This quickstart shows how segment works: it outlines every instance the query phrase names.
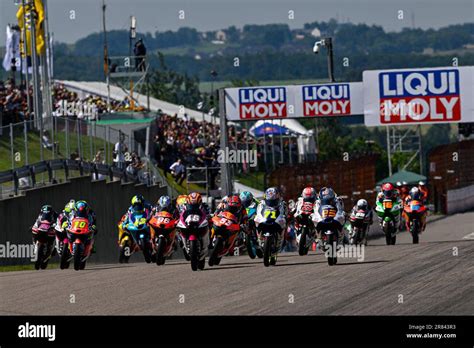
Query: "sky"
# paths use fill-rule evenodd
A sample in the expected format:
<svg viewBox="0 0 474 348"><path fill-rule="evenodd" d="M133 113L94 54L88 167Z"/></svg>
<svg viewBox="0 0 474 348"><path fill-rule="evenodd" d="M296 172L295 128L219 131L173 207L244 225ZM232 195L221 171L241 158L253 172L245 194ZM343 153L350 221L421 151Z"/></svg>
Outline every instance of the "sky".
<svg viewBox="0 0 474 348"><path fill-rule="evenodd" d="M418 27L425 29L469 22L474 22L474 0L105 0L107 7L107 30L129 28L131 14L137 17L137 32L150 32L174 30L184 26L195 28L200 31L221 29L233 25L240 28L247 24L287 23L291 28L301 28L305 22L324 21L335 18L342 22L374 24L380 25L387 31L398 31L405 27ZM47 0L50 31L54 33L55 41L72 43L88 34L102 30L102 0ZM5 38L5 26L9 23L16 23L17 2L22 0L0 0L0 46L4 46ZM180 10L184 11L185 19L178 19ZM293 11L294 19L288 19L289 11ZM399 11L403 11L403 19L398 19Z"/></svg>

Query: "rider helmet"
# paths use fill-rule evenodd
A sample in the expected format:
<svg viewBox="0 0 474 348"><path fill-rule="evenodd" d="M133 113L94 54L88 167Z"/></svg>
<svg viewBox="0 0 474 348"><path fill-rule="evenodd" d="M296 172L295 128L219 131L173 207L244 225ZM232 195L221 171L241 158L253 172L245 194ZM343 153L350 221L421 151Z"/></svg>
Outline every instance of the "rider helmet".
<svg viewBox="0 0 474 348"><path fill-rule="evenodd" d="M416 200L420 200L421 198L421 193L418 187L413 187L410 191L410 195L411 199Z"/></svg>
<svg viewBox="0 0 474 348"><path fill-rule="evenodd" d="M357 209L360 210L367 211L368 207L368 202L364 199L359 199L357 202Z"/></svg>
<svg viewBox="0 0 474 348"><path fill-rule="evenodd" d="M85 201L81 200L76 202L75 208L77 216L83 218L87 218L89 214L90 209L88 203Z"/></svg>
<svg viewBox="0 0 474 348"><path fill-rule="evenodd" d="M246 208L248 208L251 204L253 202L253 198L254 198L252 193L248 191L242 191L240 195L240 199L242 203L242 205Z"/></svg>
<svg viewBox="0 0 474 348"><path fill-rule="evenodd" d="M190 209L197 209L201 206L202 202L202 198L200 194L196 192L192 192L187 196L187 200L186 202L189 210Z"/></svg>
<svg viewBox="0 0 474 348"><path fill-rule="evenodd" d="M72 199L65 205L64 210L64 211L66 214L70 214L75 208L75 203L76 203L74 199Z"/></svg>
<svg viewBox="0 0 474 348"><path fill-rule="evenodd" d="M169 208L171 205L171 198L169 196L165 195L159 198L158 202L157 202L160 208L163 209Z"/></svg>
<svg viewBox="0 0 474 348"><path fill-rule="evenodd" d="M394 188L393 184L389 183L386 183L382 185L382 190L383 194L386 198L391 199L394 195Z"/></svg>
<svg viewBox="0 0 474 348"><path fill-rule="evenodd" d="M312 187L307 187L303 190L302 195L302 197L304 202L309 202L314 203L316 199L316 190Z"/></svg>
<svg viewBox="0 0 474 348"><path fill-rule="evenodd" d="M41 215L40 220L52 221L53 209L51 205L44 205L41 207L40 214Z"/></svg>
<svg viewBox="0 0 474 348"><path fill-rule="evenodd" d="M231 195L233 196L229 197L227 205L228 207L228 211L235 215L236 214L239 212L242 206L241 200L240 199L238 195Z"/></svg>
<svg viewBox="0 0 474 348"><path fill-rule="evenodd" d="M279 204L280 200L280 194L278 189L274 187L270 187L272 188L268 188L265 192L265 204L271 207L275 207Z"/></svg>
<svg viewBox="0 0 474 348"><path fill-rule="evenodd" d="M320 201L322 206L327 205L333 206L333 208L336 204L336 197L335 193L333 189L328 187L323 187L320 191L319 195Z"/></svg>
<svg viewBox="0 0 474 348"><path fill-rule="evenodd" d="M131 201L132 207L133 212L137 213L141 213L144 211L145 207L145 201L143 196L141 195L135 195L132 199Z"/></svg>

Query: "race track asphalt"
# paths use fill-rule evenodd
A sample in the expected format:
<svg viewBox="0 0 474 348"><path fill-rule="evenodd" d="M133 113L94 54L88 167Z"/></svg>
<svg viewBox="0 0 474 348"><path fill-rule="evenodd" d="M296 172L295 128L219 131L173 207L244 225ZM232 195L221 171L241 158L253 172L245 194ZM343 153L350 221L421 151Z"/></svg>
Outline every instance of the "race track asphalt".
<svg viewBox="0 0 474 348"><path fill-rule="evenodd" d="M164 267L144 263L99 265L88 265L85 271L50 269L40 271L0 272L0 315L238 315L426 315L474 315L474 212L450 216L430 223L420 238L420 244L414 246L407 231L399 233L396 246L386 246L383 238L371 240L366 248L363 261L352 258L340 258L336 266L328 266L323 252L311 252L306 256L290 253L281 254L275 267L265 268L261 259L252 260L246 255L223 258L221 265L193 273L189 264L183 260L170 260Z"/></svg>

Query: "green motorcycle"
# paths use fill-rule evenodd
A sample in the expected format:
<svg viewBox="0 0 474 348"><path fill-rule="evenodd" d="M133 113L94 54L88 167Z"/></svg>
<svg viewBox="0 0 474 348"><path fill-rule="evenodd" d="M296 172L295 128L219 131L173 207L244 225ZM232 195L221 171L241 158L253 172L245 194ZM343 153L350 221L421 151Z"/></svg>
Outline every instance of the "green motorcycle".
<svg viewBox="0 0 474 348"><path fill-rule="evenodd" d="M395 245L396 241L396 237L397 227L399 223L401 211L401 202L399 201L394 202L389 199L385 199L382 201L377 201L375 210L382 222L382 229L385 235L387 245Z"/></svg>

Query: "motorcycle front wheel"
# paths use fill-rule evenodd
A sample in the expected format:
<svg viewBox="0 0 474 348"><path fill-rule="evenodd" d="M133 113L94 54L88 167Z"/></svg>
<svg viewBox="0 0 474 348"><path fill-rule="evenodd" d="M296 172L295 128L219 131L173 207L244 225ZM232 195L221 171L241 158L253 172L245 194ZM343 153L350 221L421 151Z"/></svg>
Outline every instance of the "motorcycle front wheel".
<svg viewBox="0 0 474 348"><path fill-rule="evenodd" d="M307 238L308 230L305 228L303 228L303 230L301 233L301 235L298 248L299 255L302 256L307 255L309 250L309 246L305 245L307 244Z"/></svg>
<svg viewBox="0 0 474 348"><path fill-rule="evenodd" d="M208 263L211 267L215 265L217 265L218 255L219 252L221 248L222 243L222 239L220 238L216 238L216 240L212 249L211 250L209 257Z"/></svg>
<svg viewBox="0 0 474 348"><path fill-rule="evenodd" d="M80 243L76 244L76 247L74 251L74 269L77 271L81 269L81 258L83 254L84 248L83 244L78 244Z"/></svg>
<svg viewBox="0 0 474 348"><path fill-rule="evenodd" d="M269 267L271 263L272 253L272 251L274 243L274 236L270 236L265 238L264 245L263 259L265 268L266 267Z"/></svg>
<svg viewBox="0 0 474 348"><path fill-rule="evenodd" d="M65 269L69 268L70 263L68 259L69 259L70 255L69 244L65 243L64 242L61 255L60 264L60 269Z"/></svg>
<svg viewBox="0 0 474 348"><path fill-rule="evenodd" d="M39 270L43 261L44 256L45 252L46 245L44 244L39 244L39 246L37 242L37 252L35 264L35 269L38 270Z"/></svg>
<svg viewBox="0 0 474 348"><path fill-rule="evenodd" d="M190 255L189 255L191 263L191 267L193 271L197 271L198 267L199 259L198 246L198 242L197 240L193 240L189 242Z"/></svg>
<svg viewBox="0 0 474 348"><path fill-rule="evenodd" d="M164 237L160 237L158 240L157 244L156 257L156 265L162 265L165 263L163 254L164 254L165 247L166 245L166 241Z"/></svg>

